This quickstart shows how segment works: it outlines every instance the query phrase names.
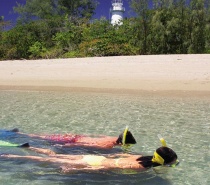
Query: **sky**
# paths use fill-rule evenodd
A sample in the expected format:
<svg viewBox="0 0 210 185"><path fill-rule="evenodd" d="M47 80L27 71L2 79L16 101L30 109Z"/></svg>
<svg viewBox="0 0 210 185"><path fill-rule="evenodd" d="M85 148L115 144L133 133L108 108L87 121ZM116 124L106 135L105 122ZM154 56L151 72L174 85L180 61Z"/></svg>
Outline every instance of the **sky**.
<svg viewBox="0 0 210 185"><path fill-rule="evenodd" d="M18 15L13 13L13 7L16 6L16 2L21 3L23 3L27 0L0 0L0 16L4 16L4 20L7 21L12 21L10 22L14 23ZM96 10L96 13L93 18L97 18L96 19L103 17L101 16L108 18L106 19L110 19L109 11L112 6L111 1L112 0L96 0L100 3L99 4ZM123 0L124 6L126 10L124 17L129 17L130 12L127 0Z"/></svg>

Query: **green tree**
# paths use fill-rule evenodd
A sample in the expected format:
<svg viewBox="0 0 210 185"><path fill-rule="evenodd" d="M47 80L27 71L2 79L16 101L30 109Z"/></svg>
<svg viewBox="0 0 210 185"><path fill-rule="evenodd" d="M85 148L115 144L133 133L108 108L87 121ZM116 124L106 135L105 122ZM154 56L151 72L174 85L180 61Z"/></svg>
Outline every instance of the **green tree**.
<svg viewBox="0 0 210 185"><path fill-rule="evenodd" d="M153 16L152 17L150 24L151 30L150 35L148 37L149 49L149 53L152 54L161 54L165 53L166 43L166 35L165 37L166 30L165 26L161 20L161 18L163 13L164 15L163 10L158 10L160 11L155 11Z"/></svg>
<svg viewBox="0 0 210 185"><path fill-rule="evenodd" d="M147 54L148 50L147 40L149 33L149 29L150 15L149 4L149 0L131 0L130 3L131 8L133 9L137 16L136 23L139 24L136 28L138 28L138 40L139 46L141 49L141 53L143 54Z"/></svg>
<svg viewBox="0 0 210 185"><path fill-rule="evenodd" d="M102 17L100 20L96 20L91 23L85 27L82 34L83 38L83 40L79 46L80 52L83 56L106 56L107 40L108 36L108 32L110 33L111 31L109 30L114 28L113 27L106 19Z"/></svg>
<svg viewBox="0 0 210 185"><path fill-rule="evenodd" d="M75 22L74 19L69 19L67 15L63 21L63 24L59 31L53 36L53 40L56 46L66 52L70 52L74 50L77 50L80 43L81 43L82 37L83 26L87 24L82 18Z"/></svg>
<svg viewBox="0 0 210 185"><path fill-rule="evenodd" d="M156 0L153 5L153 9L151 13L150 29L150 33L148 37L149 47L149 53L154 54L158 54L177 53L181 53L182 51L182 29L184 29L185 28L181 26L183 16L182 16L180 8L181 7L178 0L177 1L167 0L162 0L160 1Z"/></svg>
<svg viewBox="0 0 210 185"><path fill-rule="evenodd" d="M21 22L28 22L32 20L39 19L50 19L54 17L61 16L69 15L70 17L74 17L78 18L85 17L89 19L94 13L97 3L95 0L79 0L81 1L75 0L26 0L26 4L22 4L18 3L16 7L13 8L15 12L19 14Z"/></svg>
<svg viewBox="0 0 210 185"><path fill-rule="evenodd" d="M0 16L0 59L3 59L4 58L4 54L6 49L3 45L3 33L5 28L10 25L10 22L8 21L4 21L4 16Z"/></svg>
<svg viewBox="0 0 210 185"><path fill-rule="evenodd" d="M179 31L180 45L179 50L180 52L178 53L186 53L188 52L187 49L189 46L189 41L187 37L187 31L188 33L187 26L187 19L188 15L187 8L187 1L185 0L178 0L175 4L175 11L176 9L175 14L177 15L179 27Z"/></svg>
<svg viewBox="0 0 210 185"><path fill-rule="evenodd" d="M208 0L205 1L206 13L206 19L205 34L205 52L210 54L210 1Z"/></svg>
<svg viewBox="0 0 210 185"><path fill-rule="evenodd" d="M43 43L42 43L38 41L36 41L33 45L29 47L29 52L31 53L30 58L41 58L44 52L45 53L46 52L46 48L44 47Z"/></svg>
<svg viewBox="0 0 210 185"><path fill-rule="evenodd" d="M190 53L203 53L205 50L205 35L206 17L204 0L191 0L189 8L190 14L190 16L188 22L189 33L190 41L190 45L188 51Z"/></svg>
<svg viewBox="0 0 210 185"><path fill-rule="evenodd" d="M7 49L6 50L4 56L9 59L18 59L23 58L27 59L31 56L36 57L34 56L41 57L37 55L32 55L34 54L30 48L33 46L37 46L36 42L37 43L42 43L42 47L48 49L54 46L54 42L52 40L53 35L57 32L57 28L60 28L61 21L59 20L52 20L44 21L40 20L38 21L34 21L27 24L19 25L18 25L12 29L7 31L3 33L2 43L2 47ZM48 57L43 54L43 50L42 49L43 58Z"/></svg>
<svg viewBox="0 0 210 185"><path fill-rule="evenodd" d="M77 17L90 19L95 12L96 6L97 8L98 2L95 0L62 0L58 0L58 2L60 13L65 14L67 14L72 17Z"/></svg>
<svg viewBox="0 0 210 185"><path fill-rule="evenodd" d="M133 38L131 31L133 31L132 30L129 24L129 21L125 20L121 26L115 25L116 26L111 25L109 21L103 18L99 19L101 20L97 20L90 24L86 27L83 30L83 40L80 45L80 51L83 56L107 56L128 55L132 55L136 54L137 50L133 44L132 46L131 38Z"/></svg>

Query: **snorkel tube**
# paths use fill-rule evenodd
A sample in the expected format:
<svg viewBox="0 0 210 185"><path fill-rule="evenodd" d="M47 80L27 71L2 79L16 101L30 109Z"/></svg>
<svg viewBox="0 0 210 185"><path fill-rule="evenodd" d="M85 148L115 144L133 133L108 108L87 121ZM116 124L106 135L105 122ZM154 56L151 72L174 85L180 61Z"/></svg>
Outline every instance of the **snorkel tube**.
<svg viewBox="0 0 210 185"><path fill-rule="evenodd" d="M167 147L165 139L159 134L158 133L158 137L163 147Z"/></svg>
<svg viewBox="0 0 210 185"><path fill-rule="evenodd" d="M123 146L127 144L124 142L126 142L126 138L128 130L128 126L127 125L123 133L122 144Z"/></svg>
<svg viewBox="0 0 210 185"><path fill-rule="evenodd" d="M129 152L130 148L131 148L132 144L130 144L126 143L127 134L129 130L129 128L127 125L123 133L122 142L122 148L124 151L125 152Z"/></svg>
<svg viewBox="0 0 210 185"><path fill-rule="evenodd" d="M152 160L155 164L156 163L163 165L164 165L164 160L155 150ZM159 134L158 133L158 137L163 147L167 147L165 139Z"/></svg>

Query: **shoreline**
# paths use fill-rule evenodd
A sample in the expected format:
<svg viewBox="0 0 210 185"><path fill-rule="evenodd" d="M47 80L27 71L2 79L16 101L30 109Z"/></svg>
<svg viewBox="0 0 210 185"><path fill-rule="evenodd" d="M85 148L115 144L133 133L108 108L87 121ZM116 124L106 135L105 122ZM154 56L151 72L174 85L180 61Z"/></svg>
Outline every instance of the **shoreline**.
<svg viewBox="0 0 210 185"><path fill-rule="evenodd" d="M0 61L0 90L20 90L51 91L91 92L113 93L138 94L145 94L171 96L175 95L182 96L201 96L210 97L210 54L196 55L153 55L131 56L107 57L81 58L59 59L33 60Z"/></svg>
<svg viewBox="0 0 210 185"><path fill-rule="evenodd" d="M138 96L149 97L153 96L164 97L171 97L192 98L199 98L210 99L210 91L193 91L169 90L154 91L148 90L144 90L124 89L106 89L98 88L70 87L63 87L57 86L59 87L53 86L52 87L46 86L41 86L43 87L37 86L0 86L0 92L3 91L10 91L37 92L62 92L81 93L85 93L110 94L125 95Z"/></svg>

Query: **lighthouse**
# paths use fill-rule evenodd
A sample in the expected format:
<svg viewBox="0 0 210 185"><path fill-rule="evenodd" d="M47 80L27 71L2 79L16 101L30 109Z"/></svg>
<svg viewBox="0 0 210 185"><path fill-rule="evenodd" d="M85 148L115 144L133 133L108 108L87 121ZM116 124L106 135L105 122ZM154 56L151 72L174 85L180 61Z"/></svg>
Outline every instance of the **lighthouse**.
<svg viewBox="0 0 210 185"><path fill-rule="evenodd" d="M112 0L112 8L110 9L111 17L111 24L114 25L119 24L117 25L122 25L123 17L124 11L125 13L125 8L123 6L123 1L121 0Z"/></svg>

